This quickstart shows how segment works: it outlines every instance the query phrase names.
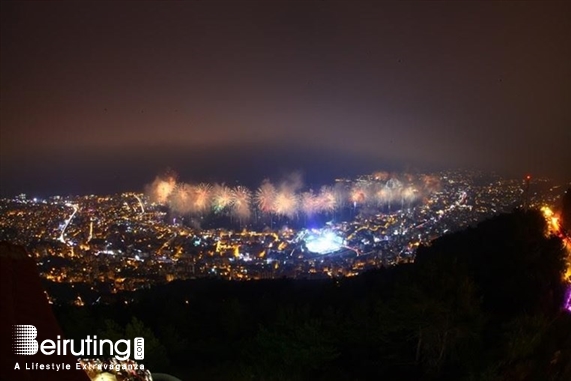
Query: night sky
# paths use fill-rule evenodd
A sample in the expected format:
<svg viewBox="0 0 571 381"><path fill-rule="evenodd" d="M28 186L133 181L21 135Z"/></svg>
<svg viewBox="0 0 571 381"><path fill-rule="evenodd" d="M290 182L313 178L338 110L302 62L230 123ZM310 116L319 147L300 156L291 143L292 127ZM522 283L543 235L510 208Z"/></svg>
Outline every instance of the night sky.
<svg viewBox="0 0 571 381"><path fill-rule="evenodd" d="M277 178L291 170L301 170L307 183L330 182L337 176L360 174L375 170L435 170L447 168L478 168L516 176L528 173L568 180L571 173L571 6L569 2L434 2L366 3L321 1L213 3L209 2L22 2L1 4L1 80L0 193L4 196L25 192L31 195L139 191L167 166L177 171L182 180L239 182L253 186L265 177Z"/></svg>

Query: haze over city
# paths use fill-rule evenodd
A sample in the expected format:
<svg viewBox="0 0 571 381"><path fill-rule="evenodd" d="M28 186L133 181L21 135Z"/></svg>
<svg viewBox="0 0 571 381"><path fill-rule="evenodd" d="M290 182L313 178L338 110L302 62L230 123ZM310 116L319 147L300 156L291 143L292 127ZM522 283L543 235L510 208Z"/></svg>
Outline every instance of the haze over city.
<svg viewBox="0 0 571 381"><path fill-rule="evenodd" d="M41 195L116 192L141 189L166 167L174 168L185 181L237 182L256 187L266 177L277 179L294 170L301 170L307 183L330 183L336 176L349 176L379 170L436 170L452 168L478 168L518 177L528 173L568 181L571 135L571 29L570 4L563 2L466 2L345 3L323 1L315 2L244 2L238 3L182 2L80 2L2 2L0 192L4 197L22 192Z"/></svg>

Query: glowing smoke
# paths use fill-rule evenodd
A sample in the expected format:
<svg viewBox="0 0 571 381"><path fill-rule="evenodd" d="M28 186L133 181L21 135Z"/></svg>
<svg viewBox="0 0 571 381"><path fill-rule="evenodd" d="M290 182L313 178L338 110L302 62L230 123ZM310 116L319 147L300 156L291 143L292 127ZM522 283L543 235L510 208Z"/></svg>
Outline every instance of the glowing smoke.
<svg viewBox="0 0 571 381"><path fill-rule="evenodd" d="M171 194L176 186L176 180L174 176L168 175L163 176L157 176L153 182L147 187L146 192L151 201L162 205L166 204Z"/></svg>

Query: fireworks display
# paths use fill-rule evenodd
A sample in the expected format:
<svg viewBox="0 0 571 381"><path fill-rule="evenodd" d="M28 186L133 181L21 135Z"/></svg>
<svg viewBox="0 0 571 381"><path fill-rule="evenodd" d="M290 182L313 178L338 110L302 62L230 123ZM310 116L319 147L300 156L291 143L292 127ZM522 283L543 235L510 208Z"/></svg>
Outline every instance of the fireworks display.
<svg viewBox="0 0 571 381"><path fill-rule="evenodd" d="M251 214L251 204L252 194L250 190L245 187L241 186L237 186L231 190L231 207L233 215L240 219L246 219L250 218Z"/></svg>
<svg viewBox="0 0 571 381"><path fill-rule="evenodd" d="M175 176L167 175L162 177L157 177L154 182L147 187L147 193L151 200L159 204L166 204L174 190L176 186L176 181Z"/></svg>
<svg viewBox="0 0 571 381"><path fill-rule="evenodd" d="M276 190L274 186L268 180L264 180L264 181L258 190L256 194L256 199L257 205L260 211L264 213L270 213L273 211L273 207L276 196Z"/></svg>
<svg viewBox="0 0 571 381"><path fill-rule="evenodd" d="M152 202L169 207L173 212L184 215L204 215L210 213L227 215L243 221L249 220L255 211L260 215L265 215L291 218L321 214L331 214L347 206L354 208L373 207L380 208L390 212L409 208L416 202L439 188L439 180L433 176L393 175L386 172L378 172L366 178L352 183L337 183L333 186L323 186L317 191L310 189L304 189L301 177L297 174L291 175L279 183L273 183L266 179L255 192L243 186L228 187L224 184L211 184L201 183L195 185L176 181L176 176L171 174L157 177L146 189L147 195Z"/></svg>
<svg viewBox="0 0 571 381"><path fill-rule="evenodd" d="M232 193L231 189L224 185L214 184L212 192L212 207L215 213L221 213L231 206L232 200Z"/></svg>
<svg viewBox="0 0 571 381"><path fill-rule="evenodd" d="M207 212L210 206L210 198L212 187L208 184L202 183L194 188L194 206L195 212L202 213Z"/></svg>

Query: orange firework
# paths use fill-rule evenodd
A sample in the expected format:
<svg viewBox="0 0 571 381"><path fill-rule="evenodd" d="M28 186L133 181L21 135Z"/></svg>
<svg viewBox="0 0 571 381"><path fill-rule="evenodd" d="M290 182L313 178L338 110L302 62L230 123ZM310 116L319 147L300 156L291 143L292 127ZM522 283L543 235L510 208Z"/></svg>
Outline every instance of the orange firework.
<svg viewBox="0 0 571 381"><path fill-rule="evenodd" d="M213 187L213 192L212 202L213 208L215 212L220 212L231 205L232 201L232 194L231 189L224 185L225 184L219 185L218 184Z"/></svg>
<svg viewBox="0 0 571 381"><path fill-rule="evenodd" d="M265 213L270 213L274 212L274 204L276 196L276 190L274 186L267 180L265 180L260 187L256 193L255 199L259 210Z"/></svg>
<svg viewBox="0 0 571 381"><path fill-rule="evenodd" d="M233 188L231 192L231 203L232 213L236 216L242 219L249 218L251 213L250 207L252 196L250 190L242 186L238 186Z"/></svg>
<svg viewBox="0 0 571 381"><path fill-rule="evenodd" d="M295 216L297 209L298 202L296 194L293 192L287 191L284 191L277 193L274 203L274 209L275 213L286 216L291 218Z"/></svg>
<svg viewBox="0 0 571 381"><path fill-rule="evenodd" d="M313 192L309 191L310 192L306 192L302 193L300 200L300 205L301 209L305 215L310 216L317 212L317 198Z"/></svg>
<svg viewBox="0 0 571 381"><path fill-rule="evenodd" d="M212 187L208 184L202 183L193 188L194 204L194 210L199 213L203 213L209 208L211 200L211 195Z"/></svg>

